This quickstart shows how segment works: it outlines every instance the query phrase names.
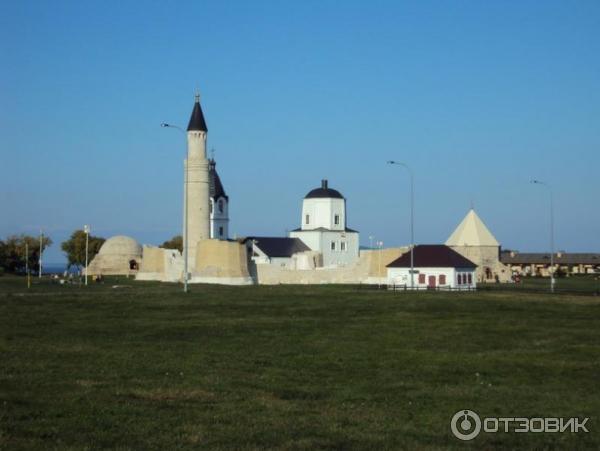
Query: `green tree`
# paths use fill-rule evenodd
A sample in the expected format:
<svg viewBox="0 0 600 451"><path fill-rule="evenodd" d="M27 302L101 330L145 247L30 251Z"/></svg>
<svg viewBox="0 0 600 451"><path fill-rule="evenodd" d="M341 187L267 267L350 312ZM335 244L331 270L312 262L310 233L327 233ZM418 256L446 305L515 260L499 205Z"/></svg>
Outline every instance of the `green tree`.
<svg viewBox="0 0 600 451"><path fill-rule="evenodd" d="M40 241L39 237L22 234L9 236L0 246L0 266L4 268L7 272L15 273L20 272L24 272L26 268L26 258L30 271L38 271L39 267L40 247ZM44 236L42 240L42 252L53 243L50 237ZM28 252L26 256L26 248Z"/></svg>
<svg viewBox="0 0 600 451"><path fill-rule="evenodd" d="M163 243L158 247L169 249L175 249L181 251L179 252L183 252L183 240L181 235L177 235L175 236L169 240Z"/></svg>
<svg viewBox="0 0 600 451"><path fill-rule="evenodd" d="M4 241L0 240L0 275L6 271L6 244Z"/></svg>
<svg viewBox="0 0 600 451"><path fill-rule="evenodd" d="M65 241L61 244L61 248L66 255L68 260L68 267L77 266L81 268L85 266L86 256L86 233L82 230L77 230L72 233L69 239ZM88 262L90 262L99 251L105 240L104 238L91 235L89 235L88 248Z"/></svg>

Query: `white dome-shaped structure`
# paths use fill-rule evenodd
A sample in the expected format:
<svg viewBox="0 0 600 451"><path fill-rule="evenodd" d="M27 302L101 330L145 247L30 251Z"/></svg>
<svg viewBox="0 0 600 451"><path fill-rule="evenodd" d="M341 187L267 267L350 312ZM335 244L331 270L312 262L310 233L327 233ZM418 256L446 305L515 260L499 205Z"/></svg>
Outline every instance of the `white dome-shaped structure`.
<svg viewBox="0 0 600 451"><path fill-rule="evenodd" d="M136 240L130 237L122 235L118 235L108 239L104 242L99 251L99 255L124 255L137 256L141 257L142 253L142 247Z"/></svg>
<svg viewBox="0 0 600 451"><path fill-rule="evenodd" d="M104 242L99 251L90 264L87 271L91 275L127 275L136 273L141 262L142 254L142 248L136 240L127 236L120 235L109 238Z"/></svg>

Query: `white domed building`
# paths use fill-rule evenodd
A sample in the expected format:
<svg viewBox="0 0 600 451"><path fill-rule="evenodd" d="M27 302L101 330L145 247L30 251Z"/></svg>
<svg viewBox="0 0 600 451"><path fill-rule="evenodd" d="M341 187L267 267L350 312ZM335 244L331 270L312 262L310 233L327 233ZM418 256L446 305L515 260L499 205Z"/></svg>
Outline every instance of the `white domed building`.
<svg viewBox="0 0 600 451"><path fill-rule="evenodd" d="M321 252L324 267L340 267L354 264L359 259L359 233L355 230L348 228L346 224L346 200L340 192L328 186L328 180L322 180L321 186L310 191L303 200L302 210L301 227L288 233L291 238L299 238L313 251Z"/></svg>
<svg viewBox="0 0 600 451"><path fill-rule="evenodd" d="M141 262L142 256L142 247L136 240L127 236L119 235L110 238L105 241L97 254L89 265L88 270L89 275L127 275L136 273Z"/></svg>

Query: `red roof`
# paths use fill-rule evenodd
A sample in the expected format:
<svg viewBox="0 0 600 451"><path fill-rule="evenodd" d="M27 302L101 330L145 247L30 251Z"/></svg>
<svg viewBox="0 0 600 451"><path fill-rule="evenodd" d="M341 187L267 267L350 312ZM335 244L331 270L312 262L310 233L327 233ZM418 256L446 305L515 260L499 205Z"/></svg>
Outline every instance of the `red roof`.
<svg viewBox="0 0 600 451"><path fill-rule="evenodd" d="M464 268L476 268L477 265L449 247L444 245L418 245L413 249L414 257L414 267L441 267ZM411 261L410 250L389 264L386 267L402 267L411 268Z"/></svg>

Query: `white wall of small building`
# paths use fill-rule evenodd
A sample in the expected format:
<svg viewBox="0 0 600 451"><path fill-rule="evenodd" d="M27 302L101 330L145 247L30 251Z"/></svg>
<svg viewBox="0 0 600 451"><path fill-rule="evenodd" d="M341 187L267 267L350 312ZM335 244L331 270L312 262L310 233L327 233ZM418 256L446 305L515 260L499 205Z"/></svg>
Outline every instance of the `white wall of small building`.
<svg viewBox="0 0 600 451"><path fill-rule="evenodd" d="M435 276L435 287L445 287L455 289L472 289L476 287L475 268L459 268L441 267L439 268L414 268L419 272L414 274L414 279L415 287L423 289L429 287L429 276ZM411 281L410 268L404 268L392 267L387 269L387 279L388 285L405 286L411 287ZM424 282L420 282L419 275L425 275ZM446 277L444 283L440 283L440 276ZM471 282L469 284L469 273Z"/></svg>
<svg viewBox="0 0 600 451"><path fill-rule="evenodd" d="M291 231L289 237L299 238L312 250L322 253L322 261L324 267L343 266L347 266L356 262L359 257L359 234L355 232L335 231Z"/></svg>
<svg viewBox="0 0 600 451"><path fill-rule="evenodd" d="M326 229L343 231L346 225L345 210L345 200L338 198L309 198L303 200L301 224L302 230L310 230L321 227Z"/></svg>

